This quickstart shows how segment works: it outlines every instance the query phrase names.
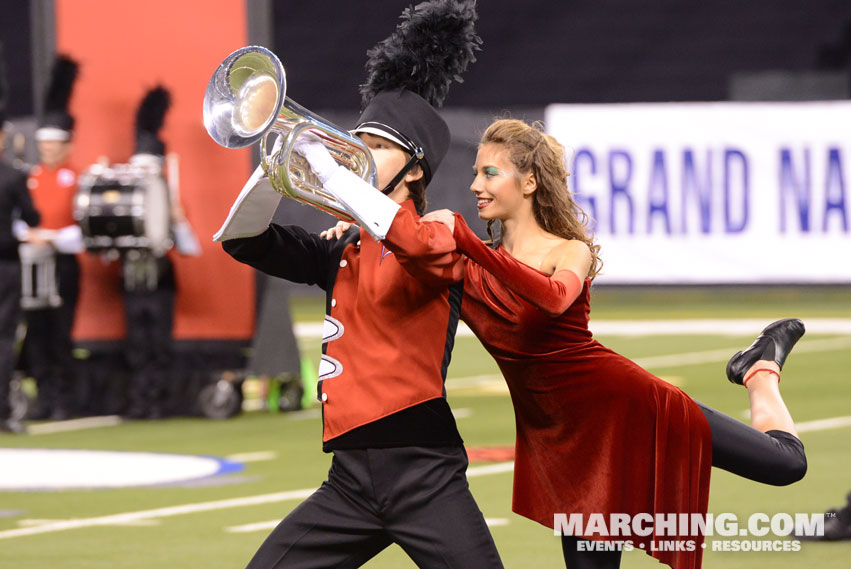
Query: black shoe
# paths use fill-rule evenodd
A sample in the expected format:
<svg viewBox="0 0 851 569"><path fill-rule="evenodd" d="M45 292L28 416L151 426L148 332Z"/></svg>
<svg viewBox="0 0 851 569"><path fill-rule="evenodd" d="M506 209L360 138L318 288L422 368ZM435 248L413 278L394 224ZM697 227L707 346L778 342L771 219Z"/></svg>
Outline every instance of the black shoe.
<svg viewBox="0 0 851 569"><path fill-rule="evenodd" d="M4 432L16 434L22 434L27 432L26 426L19 421L15 419L8 419L4 420L0 420L0 432Z"/></svg>
<svg viewBox="0 0 851 569"><path fill-rule="evenodd" d="M838 541L851 540L851 492L847 497L848 503L845 507L837 509L831 509L826 512L824 522L824 530L823 535L813 536L808 535L800 536L796 536L800 539L808 541Z"/></svg>
<svg viewBox="0 0 851 569"><path fill-rule="evenodd" d="M804 323L799 319L792 318L776 321L765 328L750 347L735 354L729 361L726 368L727 377L732 383L743 385L744 375L757 361L762 360L774 361L781 369L791 349L805 332Z"/></svg>

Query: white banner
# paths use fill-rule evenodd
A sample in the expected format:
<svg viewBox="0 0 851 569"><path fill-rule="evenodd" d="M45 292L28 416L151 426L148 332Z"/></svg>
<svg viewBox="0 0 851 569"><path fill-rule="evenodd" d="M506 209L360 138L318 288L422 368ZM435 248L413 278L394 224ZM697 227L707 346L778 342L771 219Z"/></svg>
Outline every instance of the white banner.
<svg viewBox="0 0 851 569"><path fill-rule="evenodd" d="M613 284L665 283L851 283L851 239L847 185L851 179L851 101L791 103L686 103L587 105L551 105L546 109L546 130L575 151L569 182L580 204L592 218L604 265L598 282Z"/></svg>

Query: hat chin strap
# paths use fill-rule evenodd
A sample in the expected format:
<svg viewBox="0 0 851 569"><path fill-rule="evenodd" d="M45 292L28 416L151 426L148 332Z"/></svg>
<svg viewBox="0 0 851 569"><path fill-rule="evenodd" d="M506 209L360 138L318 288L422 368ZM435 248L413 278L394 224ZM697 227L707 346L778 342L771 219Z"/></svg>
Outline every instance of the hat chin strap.
<svg viewBox="0 0 851 569"><path fill-rule="evenodd" d="M391 181L387 185L381 192L386 195L388 195L393 192L396 187L413 167L418 164L420 160L424 157L424 152L422 148L417 147L409 160Z"/></svg>

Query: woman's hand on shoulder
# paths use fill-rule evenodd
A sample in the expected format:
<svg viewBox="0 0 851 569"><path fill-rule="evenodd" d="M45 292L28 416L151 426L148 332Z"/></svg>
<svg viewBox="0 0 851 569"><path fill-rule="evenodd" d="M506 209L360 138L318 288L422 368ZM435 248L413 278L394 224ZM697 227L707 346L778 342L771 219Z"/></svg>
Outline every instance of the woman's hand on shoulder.
<svg viewBox="0 0 851 569"><path fill-rule="evenodd" d="M591 267L592 257L590 249L588 245L582 241L574 239L563 241L551 249L544 259L543 266L546 273L554 274L560 270L569 270L573 272L583 280L588 276Z"/></svg>
<svg viewBox="0 0 851 569"><path fill-rule="evenodd" d="M441 209L430 212L421 217L420 221L425 222L437 222L442 223L449 228L450 232L454 232L455 222L455 214L451 210L445 209Z"/></svg>
<svg viewBox="0 0 851 569"><path fill-rule="evenodd" d="M321 232L320 234L320 238L324 238L329 241L335 238L340 239L344 233L350 229L353 225L352 223L343 221L341 220L333 227Z"/></svg>

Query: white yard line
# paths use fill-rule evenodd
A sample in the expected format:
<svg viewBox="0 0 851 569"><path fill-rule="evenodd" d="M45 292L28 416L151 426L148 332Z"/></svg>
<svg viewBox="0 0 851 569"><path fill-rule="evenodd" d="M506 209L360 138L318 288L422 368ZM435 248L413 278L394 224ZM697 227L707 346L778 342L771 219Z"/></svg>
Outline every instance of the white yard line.
<svg viewBox="0 0 851 569"><path fill-rule="evenodd" d="M247 462L258 462L276 459L278 455L277 451L258 451L256 452L249 452L230 455L225 457L227 461L244 463Z"/></svg>
<svg viewBox="0 0 851 569"><path fill-rule="evenodd" d="M739 346L741 347L715 350L638 358L634 360L639 366L651 369L717 362L726 362L737 351L748 346ZM795 354L843 350L851 347L851 337L840 337L838 338L809 340L805 339L795 346L794 350Z"/></svg>
<svg viewBox="0 0 851 569"><path fill-rule="evenodd" d="M36 526L0 531L0 540L81 528L135 524L141 521L239 507L252 506L307 498L314 492L315 488L299 490L198 503L89 518L84 518L58 521ZM503 473L513 470L513 462L502 462L468 469L467 476L471 477Z"/></svg>
<svg viewBox="0 0 851 569"><path fill-rule="evenodd" d="M239 507L259 505L306 498L314 492L315 488L284 492L198 503L175 506L89 518L84 518L65 520L34 527L27 527L0 531L0 539L6 539L53 532L99 526L105 526L124 525L142 520L148 520Z"/></svg>
<svg viewBox="0 0 851 569"><path fill-rule="evenodd" d="M108 416L102 416L88 417L62 421L57 421L34 425L29 426L27 430L29 435L40 435L105 427L120 424L122 421L121 417L116 415L110 415Z"/></svg>
<svg viewBox="0 0 851 569"><path fill-rule="evenodd" d="M682 319L660 320L591 320L589 326L594 335L615 336L693 335L754 336L768 324L771 319ZM851 319L833 318L809 318L804 321L809 334L851 334ZM302 339L321 339L323 324L319 322L301 322L294 325L295 334ZM472 332L465 323L459 322L456 336L464 337L473 336Z"/></svg>
<svg viewBox="0 0 851 569"><path fill-rule="evenodd" d="M798 423L795 424L795 428L799 433L804 432L820 431L833 429L851 426L851 416L843 416L826 419L816 420Z"/></svg>

